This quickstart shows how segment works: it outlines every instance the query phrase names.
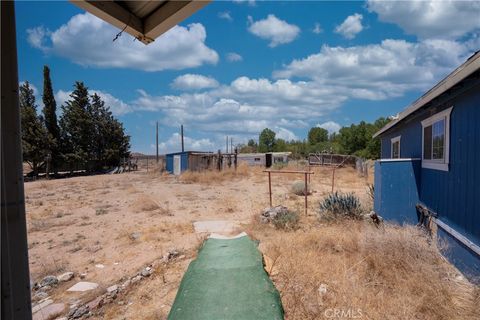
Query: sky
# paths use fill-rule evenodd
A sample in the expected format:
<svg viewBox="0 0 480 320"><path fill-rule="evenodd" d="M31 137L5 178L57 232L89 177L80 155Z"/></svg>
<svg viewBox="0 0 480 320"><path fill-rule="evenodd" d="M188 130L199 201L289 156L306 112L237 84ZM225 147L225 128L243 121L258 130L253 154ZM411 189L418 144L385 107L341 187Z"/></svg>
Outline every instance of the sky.
<svg viewBox="0 0 480 320"><path fill-rule="evenodd" d="M146 46L125 32L112 42L120 30L85 12L68 2L17 1L16 5L17 43L20 82L29 81L34 87L38 108L42 108L43 65L49 65L58 109L68 99L75 81L83 81L90 91L101 95L113 112L123 123L131 139L131 151L155 154L155 123L159 122L159 148L161 153L180 151L179 125L184 124L186 150L213 151L225 147L225 136L233 138L234 144L245 143L251 138L258 139L259 132L267 127L275 131L278 138L304 140L310 127L319 126L333 132L351 124L395 115L423 94L480 48L480 1L336 1L214 1Z"/></svg>

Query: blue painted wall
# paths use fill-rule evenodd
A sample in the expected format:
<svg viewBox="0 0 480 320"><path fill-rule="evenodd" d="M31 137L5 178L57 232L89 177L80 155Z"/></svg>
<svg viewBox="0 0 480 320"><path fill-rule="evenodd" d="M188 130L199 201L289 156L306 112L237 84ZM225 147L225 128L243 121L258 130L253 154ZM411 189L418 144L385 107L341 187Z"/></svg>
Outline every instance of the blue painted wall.
<svg viewBox="0 0 480 320"><path fill-rule="evenodd" d="M375 179L374 183L375 187L374 206L374 210L385 219L390 221L394 221L400 224L407 223L416 224L418 219L415 205L419 202L420 179L420 160L415 161L377 161L375 164Z"/></svg>
<svg viewBox="0 0 480 320"><path fill-rule="evenodd" d="M422 130L421 121L447 108L453 106L450 118L450 139L449 170L445 171L423 168L419 168L419 200L438 214L438 218L465 236L475 244L480 245L480 87L478 83L467 91L449 100L445 99L441 104L434 105L418 113L407 122L399 124L392 130L381 136L381 159L390 159L390 144L391 138L401 135L401 149L400 153L402 158L421 158L422 150ZM450 248L444 254L463 272L473 280L480 275L480 257L444 231L439 228L438 239L448 244ZM389 183L398 173L388 173L383 164L378 172L379 176L388 175L384 177L377 177L377 166L375 174L375 189L380 188L380 198L392 197L381 204L374 203L376 207L380 205L382 211L387 219L394 215L393 220L398 221L398 211L395 207L395 197L403 197L404 190L389 187ZM391 191L388 196L384 194L387 188ZM403 178L399 176L397 182L401 182ZM394 168L400 172L403 168ZM411 217L407 216L406 221Z"/></svg>
<svg viewBox="0 0 480 320"><path fill-rule="evenodd" d="M173 174L174 168L174 164L173 166L174 160L174 156L177 155L181 155L181 172L188 170L188 160L189 152L178 152L176 153L166 154L165 159L166 157L166 168L167 172Z"/></svg>

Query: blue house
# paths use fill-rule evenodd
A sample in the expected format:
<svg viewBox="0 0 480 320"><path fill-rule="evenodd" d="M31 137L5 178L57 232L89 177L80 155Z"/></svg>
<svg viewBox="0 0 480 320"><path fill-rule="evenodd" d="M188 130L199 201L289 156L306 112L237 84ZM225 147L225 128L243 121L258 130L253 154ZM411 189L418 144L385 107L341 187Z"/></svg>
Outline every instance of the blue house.
<svg viewBox="0 0 480 320"><path fill-rule="evenodd" d="M373 136L381 138L381 159L375 163L375 195L374 208L376 212L387 220L403 223L421 223L425 220L433 222L433 233L437 238L445 256L472 281L480 283L480 51L472 56L464 63L402 112L392 121Z"/></svg>

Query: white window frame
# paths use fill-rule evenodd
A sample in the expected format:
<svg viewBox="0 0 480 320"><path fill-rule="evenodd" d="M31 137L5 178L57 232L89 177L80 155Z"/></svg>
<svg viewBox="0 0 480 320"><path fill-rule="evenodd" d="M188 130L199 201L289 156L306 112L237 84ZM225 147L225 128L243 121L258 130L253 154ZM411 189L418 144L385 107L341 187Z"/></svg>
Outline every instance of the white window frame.
<svg viewBox="0 0 480 320"><path fill-rule="evenodd" d="M422 126L422 168L425 168L437 170L448 171L449 169L449 157L450 135L450 117L453 106L426 119L421 122ZM444 149L444 159L424 159L424 131L425 127L431 126L436 122L443 119L445 120L445 133L444 142L445 142ZM433 148L433 141L432 146Z"/></svg>
<svg viewBox="0 0 480 320"><path fill-rule="evenodd" d="M391 159L400 159L401 157L401 135L396 137L395 137L391 139ZM399 145L398 152L398 158L393 158L393 144L396 143L397 141Z"/></svg>

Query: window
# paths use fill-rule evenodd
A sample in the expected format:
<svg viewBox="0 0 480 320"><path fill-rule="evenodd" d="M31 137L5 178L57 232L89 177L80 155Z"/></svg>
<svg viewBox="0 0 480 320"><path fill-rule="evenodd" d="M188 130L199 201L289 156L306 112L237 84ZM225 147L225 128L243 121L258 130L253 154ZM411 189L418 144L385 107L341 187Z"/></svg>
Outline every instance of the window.
<svg viewBox="0 0 480 320"><path fill-rule="evenodd" d="M423 133L423 146L422 167L427 168L448 171L449 155L449 129L450 115L452 107L436 114L429 118L422 121Z"/></svg>
<svg viewBox="0 0 480 320"><path fill-rule="evenodd" d="M396 159L400 158L400 142L401 136L397 136L397 137L391 139L391 157L392 159Z"/></svg>
<svg viewBox="0 0 480 320"><path fill-rule="evenodd" d="M255 163L256 162L260 162L262 160L259 158L254 158Z"/></svg>

